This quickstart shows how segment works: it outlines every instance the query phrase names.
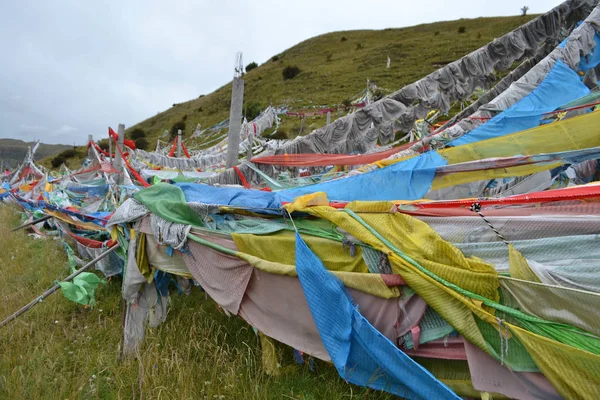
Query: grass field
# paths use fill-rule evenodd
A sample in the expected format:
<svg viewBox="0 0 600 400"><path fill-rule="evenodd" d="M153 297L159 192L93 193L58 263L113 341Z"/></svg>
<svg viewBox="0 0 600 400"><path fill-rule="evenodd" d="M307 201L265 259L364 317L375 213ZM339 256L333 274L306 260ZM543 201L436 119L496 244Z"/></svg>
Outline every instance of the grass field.
<svg viewBox="0 0 600 400"><path fill-rule="evenodd" d="M140 356L127 360L117 361L122 310L119 279L114 279L97 290L95 309L88 309L68 301L58 292L4 328L0 328L0 399L298 399L389 399L393 397L345 383L330 364L316 361L314 373L305 365L295 365L290 348L277 347L282 366L278 377L269 376L262 371L260 341L251 328L238 318L228 318L196 287L189 296L171 293L172 302L166 323L148 332ZM19 225L18 209L0 204L0 235L2 246L0 253L0 273L4 282L0 289L0 321L51 286L55 280L68 276L65 253L59 242L51 239L33 239L23 231L10 233L8 228Z"/></svg>

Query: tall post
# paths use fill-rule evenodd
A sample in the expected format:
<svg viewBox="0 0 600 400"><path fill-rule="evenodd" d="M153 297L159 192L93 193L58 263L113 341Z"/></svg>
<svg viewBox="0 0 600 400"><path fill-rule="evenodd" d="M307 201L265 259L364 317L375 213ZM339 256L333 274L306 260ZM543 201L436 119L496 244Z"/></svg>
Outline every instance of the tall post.
<svg viewBox="0 0 600 400"><path fill-rule="evenodd" d="M253 151L253 144L254 134L252 133L250 133L248 137L248 144L247 157L247 161L250 161L253 155L252 153Z"/></svg>
<svg viewBox="0 0 600 400"><path fill-rule="evenodd" d="M234 77L232 85L232 95L230 113L228 138L227 157L226 167L230 168L238 164L238 158L240 139L242 112L244 89L244 80L240 77Z"/></svg>
<svg viewBox="0 0 600 400"><path fill-rule="evenodd" d="M93 149L92 151L93 135L89 134L88 137L87 147L88 145L88 158L90 154L94 154Z"/></svg>
<svg viewBox="0 0 600 400"><path fill-rule="evenodd" d="M182 156L182 130L178 130L177 143L177 158L181 158Z"/></svg>
<svg viewBox="0 0 600 400"><path fill-rule="evenodd" d="M125 128L124 124L118 124L118 146L122 152L124 150L124 144ZM123 171L123 162L122 158L121 153L118 148L115 151L115 162L114 166L121 174ZM118 180L121 181L122 177Z"/></svg>
<svg viewBox="0 0 600 400"><path fill-rule="evenodd" d="M331 113L329 110L327 113L326 125L329 125L331 122Z"/></svg>
<svg viewBox="0 0 600 400"><path fill-rule="evenodd" d="M113 151L113 146L112 144L113 140L111 136L109 134L109 161L112 167L113 166L114 168L115 162L114 164Z"/></svg>

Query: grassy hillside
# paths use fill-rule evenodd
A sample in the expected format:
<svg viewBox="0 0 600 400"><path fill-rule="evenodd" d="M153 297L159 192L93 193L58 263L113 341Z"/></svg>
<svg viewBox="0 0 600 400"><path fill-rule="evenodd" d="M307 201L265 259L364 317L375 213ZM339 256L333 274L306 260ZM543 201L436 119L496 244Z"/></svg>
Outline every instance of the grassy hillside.
<svg viewBox="0 0 600 400"><path fill-rule="evenodd" d="M11 139L0 139L0 160L4 160L4 166L15 167L23 161L29 147L33 147L35 143L33 142L25 142L21 140ZM53 156L65 150L72 149L72 146L66 145L50 145L41 143L35 155L36 160L40 160L47 157Z"/></svg>
<svg viewBox="0 0 600 400"><path fill-rule="evenodd" d="M268 61L245 74L244 108L251 114L268 106L287 106L294 110L315 106L334 106L343 104L366 87L367 78L376 83L381 90L380 94L388 94L423 77L441 67L471 52L531 20L535 15L523 16L465 19L412 26L414 27L332 32L309 39L273 57ZM164 130L170 130L177 123L185 123L184 137L190 137L199 122L204 129L229 117L231 86L231 81L210 94L200 94L197 98L183 103L175 104L167 110L129 127L126 132L130 139L134 130L142 130L145 135L146 149L152 150ZM308 133L326 124L326 116L313 116L302 120L298 117L283 117L278 138L291 138ZM76 168L85 156L85 148L79 147L75 155L66 160L69 168ZM301 71L294 79L283 80L282 71L288 66L297 66ZM207 135L196 142L201 147L207 147L216 143L217 135ZM51 168L51 157L41 163ZM345 113L341 111L331 119L339 118ZM388 55L391 61L390 69L386 68ZM262 135L269 136L274 130L269 130ZM223 68L220 64L213 68Z"/></svg>
<svg viewBox="0 0 600 400"><path fill-rule="evenodd" d="M269 105L287 105L294 109L314 105L337 105L356 94L365 88L367 79L373 81L381 88L394 91L429 74L440 67L461 57L530 20L536 16L467 19L429 24L397 29L348 31L330 33L309 39L287 50L249 72L244 77L245 83L244 106L258 106L262 109ZM137 127L147 132L152 148L156 139L165 129L169 130L178 120L186 123L185 136L190 136L197 124L208 127L229 117L231 82L212 93L180 104L130 127L129 132ZM300 133L301 122L299 118L286 118L280 130L293 137ZM305 122L302 135L325 124L325 117L314 117ZM282 71L287 66L297 66L302 71L294 79L283 80ZM392 60L390 68L386 69L387 56ZM223 68L215 64L215 68Z"/></svg>
<svg viewBox="0 0 600 400"><path fill-rule="evenodd" d="M285 399L338 399L345 398L392 399L388 395L347 384L339 377L334 366L316 361L314 373L306 366L295 365L290 348L278 347L282 366L280 376L271 377L262 372L259 340L250 327L239 319L226 317L198 287L188 296L171 293L172 304L166 322L156 329L149 330L139 358L117 361L122 316L121 281L117 278L100 287L96 293L97 305L91 309L69 302L58 292L0 330L0 399L9 399ZM28 237L24 231L9 232L9 228L20 224L17 209L0 204L0 233L5 251L0 252L0 271L4 282L0 289L0 321L69 273L65 252L59 243L50 239L38 240Z"/></svg>

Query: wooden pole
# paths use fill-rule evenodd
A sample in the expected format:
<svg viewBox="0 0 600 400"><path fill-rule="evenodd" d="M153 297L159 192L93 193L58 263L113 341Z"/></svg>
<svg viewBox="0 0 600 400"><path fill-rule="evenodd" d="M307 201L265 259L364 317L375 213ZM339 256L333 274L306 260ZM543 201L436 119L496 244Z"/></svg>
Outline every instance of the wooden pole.
<svg viewBox="0 0 600 400"><path fill-rule="evenodd" d="M14 320L21 315L28 311L47 297L54 293L60 288L60 284L56 284L37 297L25 306L20 309L1 322L0 323L0 329L6 325L10 322ZM117 244L112 247L94 259L84 266L67 277L61 282L67 282L84 272L99 261L117 249L120 246Z"/></svg>
<svg viewBox="0 0 600 400"><path fill-rule="evenodd" d="M16 231L23 228L45 221L53 217L50 215L46 215L46 216L30 222L28 222L19 226L15 228L11 229L11 232Z"/></svg>

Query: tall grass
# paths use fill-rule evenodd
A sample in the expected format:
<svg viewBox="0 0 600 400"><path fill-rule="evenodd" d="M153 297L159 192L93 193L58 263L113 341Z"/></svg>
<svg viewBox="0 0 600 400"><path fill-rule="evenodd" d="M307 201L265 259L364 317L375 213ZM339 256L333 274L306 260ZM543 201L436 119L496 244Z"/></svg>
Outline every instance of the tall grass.
<svg viewBox="0 0 600 400"><path fill-rule="evenodd" d="M0 328L0 399L295 399L337 399L392 398L387 395L350 385L341 380L333 367L326 363L316 362L314 373L305 365L295 365L290 349L281 345L277 347L282 365L281 374L276 377L266 375L262 370L259 340L250 327L238 318L229 318L196 287L189 296L173 294L167 322L148 332L139 356L119 361L117 357L121 333L121 314L120 279L114 279L96 291L97 304L93 310L68 301L58 292L4 328ZM41 293L55 281L68 275L64 251L58 242L51 239L32 239L22 230L12 234L8 229L19 224L17 209L0 205L0 275L3 279L0 288L0 321Z"/></svg>

